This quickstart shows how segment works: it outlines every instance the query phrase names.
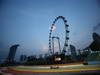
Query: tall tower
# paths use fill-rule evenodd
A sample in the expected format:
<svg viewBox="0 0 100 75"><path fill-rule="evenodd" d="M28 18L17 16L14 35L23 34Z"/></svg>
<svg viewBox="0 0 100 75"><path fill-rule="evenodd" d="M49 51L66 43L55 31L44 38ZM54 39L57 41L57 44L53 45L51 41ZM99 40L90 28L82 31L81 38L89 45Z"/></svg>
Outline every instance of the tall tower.
<svg viewBox="0 0 100 75"><path fill-rule="evenodd" d="M76 62L77 60L77 55L75 46L71 45L70 46L71 53L72 61Z"/></svg>
<svg viewBox="0 0 100 75"><path fill-rule="evenodd" d="M17 48L18 48L19 44L17 44L12 46L11 45L10 50L6 61L9 62L14 62L14 60Z"/></svg>
<svg viewBox="0 0 100 75"><path fill-rule="evenodd" d="M71 55L72 57L76 57L77 56L76 51L76 50L75 46L71 45L70 44Z"/></svg>

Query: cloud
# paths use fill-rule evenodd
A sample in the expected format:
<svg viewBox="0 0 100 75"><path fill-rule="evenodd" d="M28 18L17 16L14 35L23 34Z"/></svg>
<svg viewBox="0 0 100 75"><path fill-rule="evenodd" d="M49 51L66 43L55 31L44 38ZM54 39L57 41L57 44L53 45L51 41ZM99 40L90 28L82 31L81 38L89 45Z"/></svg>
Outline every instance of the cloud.
<svg viewBox="0 0 100 75"><path fill-rule="evenodd" d="M49 49L48 46L48 44L46 44L42 43L41 45L41 49L40 49L43 53L47 53Z"/></svg>

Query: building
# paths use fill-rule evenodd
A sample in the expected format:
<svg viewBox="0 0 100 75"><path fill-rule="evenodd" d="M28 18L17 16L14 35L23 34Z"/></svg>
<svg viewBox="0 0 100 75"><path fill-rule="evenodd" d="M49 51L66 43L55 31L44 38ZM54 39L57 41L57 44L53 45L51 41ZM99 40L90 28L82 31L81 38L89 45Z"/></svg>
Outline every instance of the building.
<svg viewBox="0 0 100 75"><path fill-rule="evenodd" d="M76 49L75 46L71 45L70 46L71 56L73 61L74 61L78 60L76 59L77 57Z"/></svg>
<svg viewBox="0 0 100 75"><path fill-rule="evenodd" d="M91 46L89 46L92 51L100 51L100 37L97 33L93 33L93 42L89 45Z"/></svg>
<svg viewBox="0 0 100 75"><path fill-rule="evenodd" d="M71 45L70 44L71 56L73 57L77 56L76 50L75 46Z"/></svg>
<svg viewBox="0 0 100 75"><path fill-rule="evenodd" d="M14 62L15 55L18 47L20 45L17 44L12 46L11 45L10 49L6 62Z"/></svg>
<svg viewBox="0 0 100 75"><path fill-rule="evenodd" d="M27 56L25 55L21 55L20 58L20 62L25 62L27 60Z"/></svg>

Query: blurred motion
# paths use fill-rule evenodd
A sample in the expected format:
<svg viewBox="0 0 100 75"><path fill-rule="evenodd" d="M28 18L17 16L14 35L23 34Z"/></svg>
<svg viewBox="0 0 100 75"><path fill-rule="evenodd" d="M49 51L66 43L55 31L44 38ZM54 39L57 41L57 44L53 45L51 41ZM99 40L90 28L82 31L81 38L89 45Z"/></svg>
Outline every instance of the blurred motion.
<svg viewBox="0 0 100 75"><path fill-rule="evenodd" d="M96 74L100 74L100 0L58 0L7 0L0 0L0 75L51 75L55 75L53 74L60 75L65 75Z"/></svg>

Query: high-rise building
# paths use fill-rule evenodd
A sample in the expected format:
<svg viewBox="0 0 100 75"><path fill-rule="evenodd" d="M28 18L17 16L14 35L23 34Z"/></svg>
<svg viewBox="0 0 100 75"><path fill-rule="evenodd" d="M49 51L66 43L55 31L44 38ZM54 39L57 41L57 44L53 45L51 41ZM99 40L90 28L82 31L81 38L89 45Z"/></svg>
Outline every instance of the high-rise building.
<svg viewBox="0 0 100 75"><path fill-rule="evenodd" d="M20 58L21 63L22 62L26 61L27 57L26 55L21 55Z"/></svg>
<svg viewBox="0 0 100 75"><path fill-rule="evenodd" d="M14 60L14 58L16 53L17 47L20 45L17 44L12 46L11 45L10 50L7 58L7 62L13 62Z"/></svg>
<svg viewBox="0 0 100 75"><path fill-rule="evenodd" d="M76 62L77 60L77 56L76 58L77 55L75 46L71 45L70 46L71 53L72 61Z"/></svg>
<svg viewBox="0 0 100 75"><path fill-rule="evenodd" d="M77 55L75 46L71 45L70 44L71 56L74 57Z"/></svg>

